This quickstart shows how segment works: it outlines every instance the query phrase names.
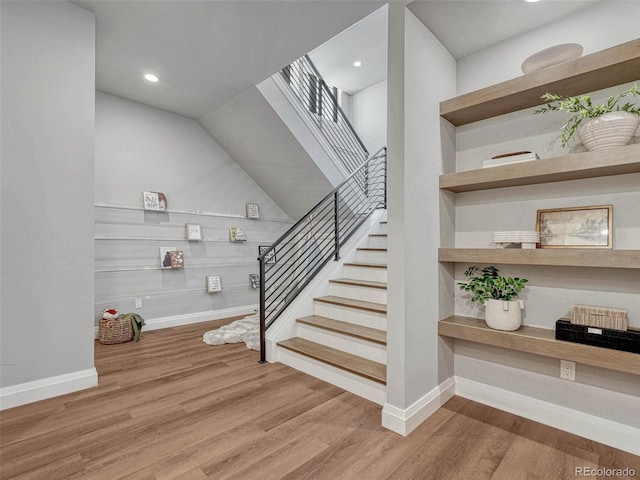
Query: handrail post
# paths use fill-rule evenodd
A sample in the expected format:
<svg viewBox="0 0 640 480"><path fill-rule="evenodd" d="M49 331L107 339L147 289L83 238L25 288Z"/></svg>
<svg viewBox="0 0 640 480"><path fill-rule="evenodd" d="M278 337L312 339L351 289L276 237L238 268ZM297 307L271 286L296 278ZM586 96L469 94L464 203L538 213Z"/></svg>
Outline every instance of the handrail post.
<svg viewBox="0 0 640 480"><path fill-rule="evenodd" d="M340 259L339 251L340 247L340 239L339 230L340 226L339 217L339 189L336 189L334 196L334 227L335 255L334 260L337 261Z"/></svg>
<svg viewBox="0 0 640 480"><path fill-rule="evenodd" d="M385 149L384 160L384 208L387 209L387 182L388 162L387 149L385 146L384 151Z"/></svg>
<svg viewBox="0 0 640 480"><path fill-rule="evenodd" d="M260 323L260 358L259 363L263 364L266 363L266 317L265 294L265 258L259 258L259 267L260 289L260 303L259 307Z"/></svg>

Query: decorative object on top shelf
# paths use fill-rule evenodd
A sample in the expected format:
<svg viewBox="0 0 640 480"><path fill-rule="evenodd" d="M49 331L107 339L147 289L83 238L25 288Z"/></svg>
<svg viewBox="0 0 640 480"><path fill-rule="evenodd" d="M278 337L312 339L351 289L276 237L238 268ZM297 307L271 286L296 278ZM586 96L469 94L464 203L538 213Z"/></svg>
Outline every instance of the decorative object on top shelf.
<svg viewBox="0 0 640 480"><path fill-rule="evenodd" d="M600 206L592 206L537 210L537 223L536 228L540 235L540 248L612 248L612 205L602 205Z"/></svg>
<svg viewBox="0 0 640 480"><path fill-rule="evenodd" d="M627 145L631 140L640 124L640 107L629 102L619 105L622 99L631 96L640 96L640 90L635 83L631 88L617 95L610 96L605 104L593 104L591 95L585 95L574 97L564 97L546 92L541 98L551 102L533 112L537 114L546 113L553 111L565 111L573 114L564 126L561 136L561 143L564 148L577 131L586 149L590 151L607 149Z"/></svg>
<svg viewBox="0 0 640 480"><path fill-rule="evenodd" d="M276 251L272 249L265 257L265 264L275 264L277 261L276 255ZM262 245L258 247L259 252L259 256L260 256L270 248L270 246Z"/></svg>
<svg viewBox="0 0 640 480"><path fill-rule="evenodd" d="M211 293L215 292L219 292L222 290L221 281L221 277L219 276L207 276L206 281L207 279L207 292Z"/></svg>
<svg viewBox="0 0 640 480"><path fill-rule="evenodd" d="M252 219L258 219L260 218L260 214L259 207L257 204L247 203L246 206L246 212L247 218Z"/></svg>
<svg viewBox="0 0 640 480"><path fill-rule="evenodd" d="M521 69L524 74L528 74L578 58L583 55L583 46L575 43L568 43L554 46L547 48L535 53L527 58L521 65Z"/></svg>
<svg viewBox="0 0 640 480"><path fill-rule="evenodd" d="M472 294L471 301L485 305L485 322L491 328L499 330L512 331L516 330L521 326L522 318L523 301L516 299L529 280L516 277L505 277L498 275L499 271L495 266L488 266L480 269L476 266L471 266L463 273L470 280L466 283L458 282L461 290Z"/></svg>
<svg viewBox="0 0 640 480"><path fill-rule="evenodd" d="M187 240L192 241L198 241L202 240L202 232L200 224L189 223L185 223L186 230Z"/></svg>
<svg viewBox="0 0 640 480"><path fill-rule="evenodd" d="M175 252L177 250L175 246L170 247L160 247L159 251L160 253L160 269L168 269L172 268L171 265L171 252Z"/></svg>
<svg viewBox="0 0 640 480"><path fill-rule="evenodd" d="M483 162L483 168L487 168L509 164L525 162L540 159L536 152L530 151L519 151L517 152L505 153L491 157L491 159L485 160Z"/></svg>
<svg viewBox="0 0 640 480"><path fill-rule="evenodd" d="M247 241L247 238L245 232L238 227L230 227L230 241L233 242L243 242Z"/></svg>
<svg viewBox="0 0 640 480"><path fill-rule="evenodd" d="M143 204L144 210L161 211L168 211L168 202L165 194L158 192L143 192Z"/></svg>
<svg viewBox="0 0 640 480"><path fill-rule="evenodd" d="M628 330L628 311L624 309L584 305L573 305L571 311L571 323L577 325L584 325L592 327L596 327L622 331Z"/></svg>
<svg viewBox="0 0 640 480"><path fill-rule="evenodd" d="M536 231L506 231L504 232L494 232L493 241L500 248L508 248L516 244L519 248L526 249L535 249L537 244L540 240L540 234Z"/></svg>

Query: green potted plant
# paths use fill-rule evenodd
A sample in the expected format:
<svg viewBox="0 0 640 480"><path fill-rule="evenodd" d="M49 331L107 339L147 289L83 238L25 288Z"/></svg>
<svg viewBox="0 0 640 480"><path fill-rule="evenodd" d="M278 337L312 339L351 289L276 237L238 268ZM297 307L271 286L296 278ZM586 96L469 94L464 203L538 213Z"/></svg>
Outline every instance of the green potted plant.
<svg viewBox="0 0 640 480"><path fill-rule="evenodd" d="M513 277L504 277L499 275L499 270L494 266L488 266L481 269L476 266L471 266L464 273L469 280L467 283L461 282L457 283L461 290L472 294L471 301L485 305L485 321L490 328L510 331L518 329L523 321L521 311L524 307L523 301L518 299L519 294L525 287L528 280L523 278Z"/></svg>
<svg viewBox="0 0 640 480"><path fill-rule="evenodd" d="M610 96L604 104L594 104L590 95L564 97L556 94L546 93L541 98L551 102L533 112L539 114L558 111L568 112L572 115L563 127L561 138L563 149L577 132L585 147L590 151L611 148L628 144L635 133L640 123L640 107L628 102L620 104L625 97L640 96L640 91L636 83L633 86L619 94Z"/></svg>

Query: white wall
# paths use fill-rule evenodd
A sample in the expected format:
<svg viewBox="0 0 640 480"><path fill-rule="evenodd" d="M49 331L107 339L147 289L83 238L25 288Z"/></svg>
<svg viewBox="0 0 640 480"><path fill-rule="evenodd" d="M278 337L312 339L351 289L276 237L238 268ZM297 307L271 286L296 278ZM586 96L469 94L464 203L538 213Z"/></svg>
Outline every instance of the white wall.
<svg viewBox="0 0 640 480"><path fill-rule="evenodd" d="M95 27L93 14L66 2L23 2L3 1L1 5L2 108L1 227L2 242L1 381L3 408L52 395L52 389L64 393L95 384L97 378L93 365L93 350L94 246L93 239L94 163Z"/></svg>
<svg viewBox="0 0 640 480"><path fill-rule="evenodd" d="M250 286L249 273L258 273L258 245L268 245L280 236L293 222L209 134L196 121L98 91L96 97L96 301L94 319L99 319L104 308L111 307L140 313L151 326L169 316L194 317L203 320L210 318L199 314L258 304L258 291ZM158 249L163 246L174 246L185 253L185 268L180 270L160 270ZM142 211L142 191L159 191L167 196L169 212ZM202 227L204 242L187 242L185 235L185 223L199 223ZM223 292L210 294L205 291L206 275L221 275ZM230 243L229 228L233 226L241 227L247 234L248 242ZM252 221L246 218L246 202L259 204L261 219ZM135 310L135 298L143 298L143 309Z"/></svg>
<svg viewBox="0 0 640 480"><path fill-rule="evenodd" d="M403 434L408 433L440 405L439 385L453 375L451 350L439 341L436 324L440 318L439 282L441 274L437 258L440 241L440 224L438 176L444 171L441 159L443 146L440 129L439 102L455 95L455 61L434 36L404 5L391 3L389 7L388 152L388 254L388 326L387 401L383 410L383 425Z"/></svg>
<svg viewBox="0 0 640 480"><path fill-rule="evenodd" d="M355 130L371 155L387 144L387 80L377 84L355 93L351 97L350 106L351 114L350 118Z"/></svg>
<svg viewBox="0 0 640 480"><path fill-rule="evenodd" d="M545 48L564 43L577 43L583 46L585 55L638 38L639 34L638 23L640 16L640 1L620 1L615 0L598 2L591 6L556 21L458 60L458 94L462 94L522 75L521 64L529 56Z"/></svg>
<svg viewBox="0 0 640 480"><path fill-rule="evenodd" d="M537 209L613 204L613 240L615 249L640 249L640 223L637 218L640 205L640 173L612 177L465 193L455 195L455 247L491 248L492 232L506 230L535 230ZM559 360L456 341L455 372L460 377L618 423L640 427L640 422L628 412L640 401L640 383L637 376L577 364L576 383L559 380ZM458 89L460 93L479 88L520 75L520 63L531 53L556 43L577 42L585 45L585 55L638 37L639 2L600 2L571 16L460 60L458 64ZM524 295L525 307L524 324L552 329L557 319L568 315L572 304L587 304L626 308L629 312L631 325L640 327L640 275L634 270L547 267L499 266L503 274L529 278L529 283ZM536 116L528 109L457 128L457 171L480 168L483 160L499 153L529 149L537 151L542 158L552 157L585 150L574 140L566 151L562 149L557 139L560 128L566 119L561 113ZM482 309L470 304L467 297L456 291L456 314L483 317ZM600 99L629 86L624 85L595 93L596 98ZM458 264L455 271L457 281L463 281L466 264Z"/></svg>
<svg viewBox="0 0 640 480"><path fill-rule="evenodd" d="M288 215L296 221L309 211L318 202L333 189L332 183L314 161L258 88L249 87L223 105L198 120L215 140L224 147L251 177L256 180L263 190L281 206Z"/></svg>

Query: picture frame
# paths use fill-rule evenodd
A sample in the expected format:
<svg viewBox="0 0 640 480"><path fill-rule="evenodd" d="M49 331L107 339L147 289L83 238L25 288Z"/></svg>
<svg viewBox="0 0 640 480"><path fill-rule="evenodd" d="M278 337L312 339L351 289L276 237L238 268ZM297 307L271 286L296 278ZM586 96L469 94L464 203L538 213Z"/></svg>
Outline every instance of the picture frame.
<svg viewBox="0 0 640 480"><path fill-rule="evenodd" d="M260 287L260 278L259 274L255 273L251 274L249 274L249 276L252 288L256 289Z"/></svg>
<svg viewBox="0 0 640 480"><path fill-rule="evenodd" d="M153 211L168 211L168 202L165 194L160 192L152 192L144 191L143 194L143 209Z"/></svg>
<svg viewBox="0 0 640 480"><path fill-rule="evenodd" d="M174 245L170 247L160 247L159 249L160 269L172 269L171 262L171 252L177 251L177 249Z"/></svg>
<svg viewBox="0 0 640 480"><path fill-rule="evenodd" d="M260 218L259 205L251 203L247 203L246 206L246 212L247 218L252 219L258 219Z"/></svg>
<svg viewBox="0 0 640 480"><path fill-rule="evenodd" d="M276 252L277 251L273 250L265 257L265 264L275 264L277 261ZM261 255L270 248L270 245L262 245L258 247L259 255Z"/></svg>
<svg viewBox="0 0 640 480"><path fill-rule="evenodd" d="M238 227L230 227L229 232L230 241L233 242L245 242L248 240L244 231Z"/></svg>
<svg viewBox="0 0 640 480"><path fill-rule="evenodd" d="M187 240L192 241L200 241L203 239L202 232L200 224L190 223L185 224Z"/></svg>
<svg viewBox="0 0 640 480"><path fill-rule="evenodd" d="M612 249L613 205L600 205L596 206L575 207L537 210L536 230L540 233L540 248L585 248Z"/></svg>
<svg viewBox="0 0 640 480"><path fill-rule="evenodd" d="M184 268L184 256L183 251L178 250L174 250L169 252L170 260L170 268L173 269L177 269Z"/></svg>
<svg viewBox="0 0 640 480"><path fill-rule="evenodd" d="M222 290L221 281L221 277L219 276L207 276L206 278L207 290L208 293L219 292Z"/></svg>

